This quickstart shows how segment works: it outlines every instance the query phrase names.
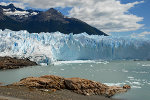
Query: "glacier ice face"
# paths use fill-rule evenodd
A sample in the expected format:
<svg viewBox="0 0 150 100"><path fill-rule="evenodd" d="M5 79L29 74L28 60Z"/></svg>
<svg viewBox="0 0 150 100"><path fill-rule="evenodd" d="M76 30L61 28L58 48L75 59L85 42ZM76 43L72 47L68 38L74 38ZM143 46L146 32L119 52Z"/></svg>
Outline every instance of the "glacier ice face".
<svg viewBox="0 0 150 100"><path fill-rule="evenodd" d="M138 38L124 37L118 37L106 36L108 37L103 36L93 35L89 35L85 33L77 34L73 35L73 34L66 35L59 32L49 33L43 33L37 34L39 33L33 33L31 34L26 31L19 31L17 32L9 30L3 30L5 31L0 30L0 56L9 56L23 58L29 58L30 60L35 61L39 64L51 64L52 61L59 60L96 60L103 59L107 60L116 59L150 59L150 40L146 38L142 38L136 37Z"/></svg>

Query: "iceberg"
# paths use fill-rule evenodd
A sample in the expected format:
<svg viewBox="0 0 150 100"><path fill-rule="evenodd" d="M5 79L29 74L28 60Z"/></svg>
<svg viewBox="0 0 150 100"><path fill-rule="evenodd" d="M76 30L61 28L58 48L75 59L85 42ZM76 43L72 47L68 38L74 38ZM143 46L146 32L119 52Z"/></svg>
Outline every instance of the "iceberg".
<svg viewBox="0 0 150 100"><path fill-rule="evenodd" d="M37 62L39 64L46 64L48 65L55 61L60 60L64 61L81 60L108 60L129 59L142 59L140 60L146 59L150 59L150 41L148 38L132 37L126 36L122 37L110 36L88 35L87 33L75 34L70 33L69 35L58 32L50 33L30 33L24 30L20 31L12 31L7 29L3 31L1 29L0 32L0 56L9 56L21 58L28 58L33 61Z"/></svg>

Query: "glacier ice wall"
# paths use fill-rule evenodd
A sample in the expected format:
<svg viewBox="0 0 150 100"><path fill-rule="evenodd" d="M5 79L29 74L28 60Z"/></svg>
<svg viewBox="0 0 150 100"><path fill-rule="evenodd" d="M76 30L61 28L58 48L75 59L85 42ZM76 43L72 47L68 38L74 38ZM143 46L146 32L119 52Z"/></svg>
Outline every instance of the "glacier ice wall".
<svg viewBox="0 0 150 100"><path fill-rule="evenodd" d="M108 37L103 36L93 35L89 35L85 33L77 34L73 35L73 34L66 35L59 32L49 33L43 33L37 34L39 33L33 33L31 34L26 31L19 31L17 32L9 30L3 30L5 31L0 30L0 56L9 56L23 58L28 58L33 61L35 61L40 64L44 63L45 64L49 64L53 61L58 60L96 60L103 59L107 60L116 59L150 59L150 40L146 38L142 38L136 37L138 38L124 37L118 37L106 36Z"/></svg>

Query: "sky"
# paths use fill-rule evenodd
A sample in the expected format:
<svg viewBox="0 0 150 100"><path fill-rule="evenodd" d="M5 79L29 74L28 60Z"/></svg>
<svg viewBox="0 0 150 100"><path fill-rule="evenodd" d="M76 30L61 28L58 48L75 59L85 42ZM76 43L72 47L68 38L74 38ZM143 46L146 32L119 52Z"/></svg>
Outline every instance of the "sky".
<svg viewBox="0 0 150 100"><path fill-rule="evenodd" d="M149 14L150 6L150 0L0 0L0 4L2 5L6 5L10 3L14 3L15 6L23 8L23 9L27 9L32 8L42 10L46 10L50 8L54 8L58 10L67 16L77 18L83 21L84 21L90 25L95 27L100 30L104 31L106 33L111 35L128 36L136 36L143 37L149 35L150 35L150 12Z"/></svg>

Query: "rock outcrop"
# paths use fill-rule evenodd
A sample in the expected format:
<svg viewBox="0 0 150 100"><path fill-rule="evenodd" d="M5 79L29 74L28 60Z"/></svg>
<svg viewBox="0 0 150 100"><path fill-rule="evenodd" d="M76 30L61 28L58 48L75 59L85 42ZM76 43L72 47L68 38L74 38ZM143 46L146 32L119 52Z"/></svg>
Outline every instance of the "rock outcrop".
<svg viewBox="0 0 150 100"><path fill-rule="evenodd" d="M132 87L128 85L124 85L123 88L126 89L130 89Z"/></svg>
<svg viewBox="0 0 150 100"><path fill-rule="evenodd" d="M2 20L4 18L3 11L2 7L0 7L0 20Z"/></svg>
<svg viewBox="0 0 150 100"><path fill-rule="evenodd" d="M0 57L0 70L3 69L13 69L22 67L27 66L33 66L38 64L34 62L29 60L30 59L20 59L8 57Z"/></svg>
<svg viewBox="0 0 150 100"><path fill-rule="evenodd" d="M18 82L12 84L12 85L19 86L33 87L39 89L45 89L49 90L53 89L54 90L67 89L79 94L88 95L102 95L106 97L110 97L116 94L120 93L127 92L127 89L128 90L130 86L126 85L124 87L114 86L108 86L104 84L97 82L85 79L77 78L65 78L57 76L51 75L45 75L47 76L35 77L30 77L22 79Z"/></svg>

